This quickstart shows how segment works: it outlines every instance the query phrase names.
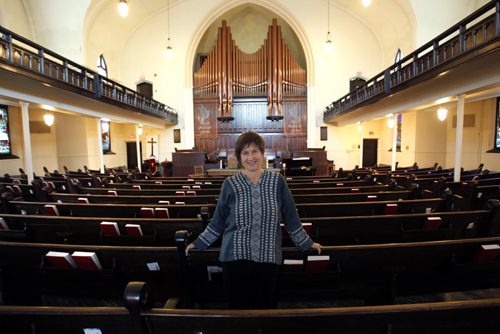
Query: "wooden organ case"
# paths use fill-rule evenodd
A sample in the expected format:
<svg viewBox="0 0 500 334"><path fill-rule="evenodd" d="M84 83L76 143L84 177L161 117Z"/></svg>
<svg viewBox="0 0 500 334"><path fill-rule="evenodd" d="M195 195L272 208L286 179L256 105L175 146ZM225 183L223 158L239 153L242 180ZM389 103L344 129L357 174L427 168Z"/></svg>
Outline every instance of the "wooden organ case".
<svg viewBox="0 0 500 334"><path fill-rule="evenodd" d="M306 149L307 125L307 85L306 72L299 64L285 43L278 21L274 19L268 30L267 37L259 50L251 54L244 53L237 47L225 20L219 28L216 44L205 59L199 70L194 73L194 108L195 150L209 152L234 149L237 138L243 132L250 130L258 132L266 142L266 151L277 152L292 152Z"/></svg>

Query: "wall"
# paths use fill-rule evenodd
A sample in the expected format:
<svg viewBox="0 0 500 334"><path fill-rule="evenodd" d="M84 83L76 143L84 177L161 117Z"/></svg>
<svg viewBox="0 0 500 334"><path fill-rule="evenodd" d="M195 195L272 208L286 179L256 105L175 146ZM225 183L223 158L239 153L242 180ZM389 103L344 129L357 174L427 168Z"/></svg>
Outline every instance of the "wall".
<svg viewBox="0 0 500 334"><path fill-rule="evenodd" d="M437 116L436 107L433 107L428 109L418 111L416 114L416 131L415 154L415 162L417 162L420 167L430 167L436 162L443 167L448 167L443 165L446 163L446 152L447 124L438 120Z"/></svg>
<svg viewBox="0 0 500 334"><path fill-rule="evenodd" d="M480 163L484 163L486 169L495 170L500 170L500 159L498 153L486 153L493 148L493 141L494 135L496 99L484 100L465 104L465 114L475 114L475 127L464 128L463 135L463 144L461 161L462 161L461 167L468 169L476 168ZM448 110L447 127L448 131L447 140L447 166L454 167L456 134L456 129L452 127L452 116L456 116L456 105L452 105Z"/></svg>
<svg viewBox="0 0 500 334"><path fill-rule="evenodd" d="M65 166L71 170L83 169L84 164L89 167L89 154L87 140L87 130L85 117L58 113L57 118L54 125L56 130L56 144L58 155L58 169L63 172L63 166Z"/></svg>

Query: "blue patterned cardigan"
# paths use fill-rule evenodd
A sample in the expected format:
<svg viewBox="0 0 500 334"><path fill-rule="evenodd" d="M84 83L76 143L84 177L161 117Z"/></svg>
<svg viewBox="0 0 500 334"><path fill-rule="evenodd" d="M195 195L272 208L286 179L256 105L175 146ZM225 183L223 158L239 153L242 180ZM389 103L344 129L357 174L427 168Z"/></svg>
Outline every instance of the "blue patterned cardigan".
<svg viewBox="0 0 500 334"><path fill-rule="evenodd" d="M284 224L291 239L299 249L304 250L310 248L313 242L304 230L301 224L292 195L283 176L277 173L264 170L256 186L252 184L243 173L239 173L226 179L222 185L221 192L213 218L206 228L194 242L196 248L202 250L207 248L223 235L219 261L249 260L257 262L282 264L281 239L282 241L280 223Z"/></svg>

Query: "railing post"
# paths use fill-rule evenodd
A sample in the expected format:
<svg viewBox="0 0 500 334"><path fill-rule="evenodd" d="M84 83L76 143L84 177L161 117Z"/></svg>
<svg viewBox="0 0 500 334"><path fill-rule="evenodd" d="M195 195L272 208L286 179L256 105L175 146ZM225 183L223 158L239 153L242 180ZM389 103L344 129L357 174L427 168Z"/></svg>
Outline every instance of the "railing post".
<svg viewBox="0 0 500 334"><path fill-rule="evenodd" d="M101 83L102 85L101 79L99 74L95 73L94 74L94 85L95 95L98 99L99 98L102 96L102 90Z"/></svg>
<svg viewBox="0 0 500 334"><path fill-rule="evenodd" d="M439 57L439 52L438 47L439 49L439 44L436 40L433 44L433 67L437 66L438 65Z"/></svg>
<svg viewBox="0 0 500 334"><path fill-rule="evenodd" d="M10 62L12 63L13 61L13 50L12 39L12 35L8 34L10 35L7 35L8 47L9 56L8 57Z"/></svg>
<svg viewBox="0 0 500 334"><path fill-rule="evenodd" d="M384 92L387 94L389 94L391 90L391 77L390 70L388 69L386 69L384 73Z"/></svg>
<svg viewBox="0 0 500 334"><path fill-rule="evenodd" d="M497 0L495 8L496 8L495 15L496 36L500 35L500 0Z"/></svg>
<svg viewBox="0 0 500 334"><path fill-rule="evenodd" d="M466 30L464 25L461 25L459 31L459 39L460 53L463 53L465 50L465 36L464 34L465 30Z"/></svg>
<svg viewBox="0 0 500 334"><path fill-rule="evenodd" d="M63 80L66 82L69 82L69 77L68 66L68 62L65 60L63 64L64 64Z"/></svg>
<svg viewBox="0 0 500 334"><path fill-rule="evenodd" d="M83 77L83 88L86 90L88 90L88 85L87 70L84 69L82 73Z"/></svg>

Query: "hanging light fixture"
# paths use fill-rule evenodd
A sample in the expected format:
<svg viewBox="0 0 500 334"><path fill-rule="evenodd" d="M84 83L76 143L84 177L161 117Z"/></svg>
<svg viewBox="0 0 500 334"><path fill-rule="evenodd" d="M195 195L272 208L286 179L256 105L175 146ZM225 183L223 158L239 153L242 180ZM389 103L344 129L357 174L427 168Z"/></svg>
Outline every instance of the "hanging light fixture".
<svg viewBox="0 0 500 334"><path fill-rule="evenodd" d="M447 116L448 110L442 106L437 110L437 116L440 121L445 121Z"/></svg>
<svg viewBox="0 0 500 334"><path fill-rule="evenodd" d="M127 0L120 0L118 5L118 9L120 16L124 18L128 16L128 5Z"/></svg>
<svg viewBox="0 0 500 334"><path fill-rule="evenodd" d="M54 124L54 115L49 113L45 113L47 114L44 114L43 118L46 125L50 127L51 126Z"/></svg>
<svg viewBox="0 0 500 334"><path fill-rule="evenodd" d="M170 44L170 14L169 16L170 11L169 0L167 2L167 36L168 36L167 40L167 44L165 52L166 57L169 58L173 58L173 49Z"/></svg>
<svg viewBox="0 0 500 334"><path fill-rule="evenodd" d="M331 40L330 27L330 0L327 0L328 8L328 12L327 10L328 16L328 30L326 40L324 47L326 52L329 53L333 50L333 44Z"/></svg>
<svg viewBox="0 0 500 334"><path fill-rule="evenodd" d="M368 7L370 6L372 1L370 0L362 0L362 3L364 7Z"/></svg>

